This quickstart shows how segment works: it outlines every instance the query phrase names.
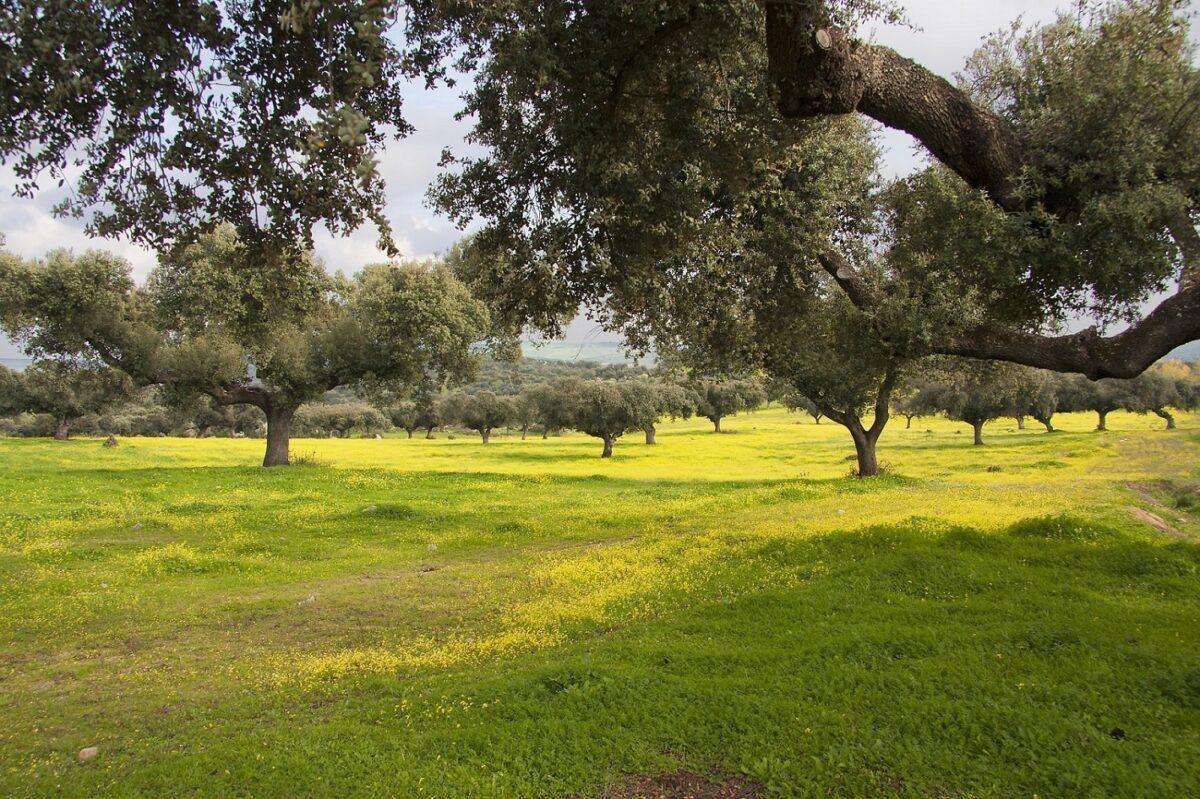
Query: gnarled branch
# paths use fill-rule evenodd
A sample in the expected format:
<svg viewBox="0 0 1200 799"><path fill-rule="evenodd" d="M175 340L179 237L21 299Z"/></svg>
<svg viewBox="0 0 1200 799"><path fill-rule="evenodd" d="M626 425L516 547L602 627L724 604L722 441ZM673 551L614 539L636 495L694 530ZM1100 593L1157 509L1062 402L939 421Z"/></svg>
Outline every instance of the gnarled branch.
<svg viewBox="0 0 1200 799"><path fill-rule="evenodd" d="M1022 205L1014 189L1024 161L1023 146L1013 131L1000 117L975 103L965 92L913 61L888 48L853 40L845 33L832 27L825 0L766 0L766 37L769 75L779 90L779 110L784 117L800 118L861 112L892 128L908 132L973 187L986 191L1000 207L1013 212Z"/></svg>
<svg viewBox="0 0 1200 799"><path fill-rule="evenodd" d="M1093 328L1066 335L1051 336L1013 329L996 323L986 322L930 345L927 353L1006 361L1061 372L1082 374L1094 380L1107 377L1128 378L1136 377L1173 349L1200 337L1200 286L1191 286L1166 299L1150 314L1121 333L1103 337ZM831 252L820 255L820 263L856 307L869 314L879 305L878 297L872 289L840 254ZM885 339L887 331L878 331Z"/></svg>

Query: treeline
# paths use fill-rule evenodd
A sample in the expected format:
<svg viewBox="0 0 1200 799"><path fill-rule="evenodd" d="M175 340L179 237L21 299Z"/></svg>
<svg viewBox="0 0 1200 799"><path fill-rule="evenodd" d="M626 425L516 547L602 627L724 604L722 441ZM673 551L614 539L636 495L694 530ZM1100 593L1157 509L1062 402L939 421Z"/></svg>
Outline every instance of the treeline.
<svg viewBox="0 0 1200 799"><path fill-rule="evenodd" d="M665 419L706 418L719 434L723 419L777 400L791 411L806 411L818 423L827 416L855 431L854 419L838 418L824 397L809 397L782 382L751 379L693 378L678 370L527 360L508 363L489 358L483 360L477 380L452 392L426 384L411 391L328 392L320 401L300 405L292 419L291 434L302 437L376 436L393 429L432 438L437 430L475 431L486 445L496 430L517 430L523 440L533 431L544 438L571 429L602 440L602 457L610 457L617 440L628 433L642 433L646 444L655 444L658 424ZM1089 411L1097 414L1097 430L1107 430L1107 414L1117 410L1160 416L1168 429L1175 429L1174 412L1195 410L1200 403L1200 363L1163 362L1135 379L1089 379L1003 363L939 358L899 379L889 405L871 423L881 433L890 413L902 414L910 427L914 418L937 414L972 426L975 444L982 444L984 425L996 419L1012 417L1023 430L1027 419L1036 421L1053 433L1057 413ZM261 437L268 431L264 413L252 405L222 405L208 396L174 392L158 385L138 391L128 377L115 369L44 360L19 373L0 369L0 435L67 437L71 434L128 436ZM874 441L866 449L856 436L861 468L875 463Z"/></svg>
<svg viewBox="0 0 1200 799"><path fill-rule="evenodd" d="M1177 361L1163 363L1133 379L1105 379L1093 381L1078 375L1069 375L994 362L964 361L949 365L935 365L923 374L907 380L893 406L907 419L907 427L917 417L937 414L972 425L975 445L983 445L983 427L990 421L1011 416L1023 430L1027 419L1035 420L1052 433L1055 414L1086 411L1097 413L1097 431L1107 430L1107 414L1120 410L1141 414L1153 414L1163 419L1167 429L1176 429L1173 411L1192 411L1200 404L1200 363L1185 364Z"/></svg>
<svg viewBox="0 0 1200 799"><path fill-rule="evenodd" d="M680 384L645 368L578 362L562 362L522 359L511 363L484 357L476 380L454 391L436 390L428 383L408 392L334 390L317 401L299 406L291 421L291 434L300 437L374 436L395 428L412 435L420 430L429 438L439 429L475 430L486 444L495 429L517 429L523 438L536 428L543 437L565 430L577 430L602 439L606 456L617 439L630 431L644 432L646 443L655 444L656 425L663 418L706 417L720 433L722 419L765 404L768 393L758 381L745 379L693 379ZM252 405L223 405L205 395L175 392L158 385L139 390L126 374L110 367L41 359L20 373L0 367L0 435L68 438L71 434L128 436L263 437L268 425L263 411Z"/></svg>

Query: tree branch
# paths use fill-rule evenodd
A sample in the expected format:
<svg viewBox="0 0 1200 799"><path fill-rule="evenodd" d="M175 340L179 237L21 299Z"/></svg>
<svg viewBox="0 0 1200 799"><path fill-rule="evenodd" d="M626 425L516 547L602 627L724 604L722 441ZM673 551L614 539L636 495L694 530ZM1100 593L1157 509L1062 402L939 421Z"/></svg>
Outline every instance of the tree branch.
<svg viewBox="0 0 1200 799"><path fill-rule="evenodd" d="M890 418L890 398L898 377L898 367L893 363L888 366L883 380L877 392L873 422L868 434L873 440L879 438Z"/></svg>
<svg viewBox="0 0 1200 799"><path fill-rule="evenodd" d="M1160 303L1155 310L1123 332L1108 337L1102 336L1093 328L1067 335L1050 336L1013 329L994 323L984 323L929 346L927 353L1006 361L1061 372L1082 374L1094 380L1107 377L1128 378L1136 377L1176 347L1200 338L1200 286L1192 285ZM829 252L819 256L819 261L855 306L870 314L879 305L877 296L840 254ZM887 331L878 331L886 338Z"/></svg>
<svg viewBox="0 0 1200 799"><path fill-rule="evenodd" d="M779 90L779 110L785 118L801 118L862 112L889 127L909 133L973 187L986 191L999 206L1008 211L1020 210L1021 202L1014 189L1024 161L1023 146L1009 126L997 115L973 102L965 92L913 61L888 48L853 40L843 32L833 28L825 0L766 0L766 37L769 75Z"/></svg>

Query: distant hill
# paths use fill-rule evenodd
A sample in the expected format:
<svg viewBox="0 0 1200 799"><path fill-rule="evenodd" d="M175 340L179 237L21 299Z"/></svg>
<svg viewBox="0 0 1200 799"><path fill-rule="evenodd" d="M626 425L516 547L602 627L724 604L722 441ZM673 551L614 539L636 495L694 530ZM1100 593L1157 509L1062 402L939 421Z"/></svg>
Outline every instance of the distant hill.
<svg viewBox="0 0 1200 799"><path fill-rule="evenodd" d="M564 341L530 343L524 342L522 348L525 357L546 360L574 362L589 362L610 365L629 364L633 362L623 351L619 342L611 341ZM643 365L652 366L654 362L653 355L639 361Z"/></svg>

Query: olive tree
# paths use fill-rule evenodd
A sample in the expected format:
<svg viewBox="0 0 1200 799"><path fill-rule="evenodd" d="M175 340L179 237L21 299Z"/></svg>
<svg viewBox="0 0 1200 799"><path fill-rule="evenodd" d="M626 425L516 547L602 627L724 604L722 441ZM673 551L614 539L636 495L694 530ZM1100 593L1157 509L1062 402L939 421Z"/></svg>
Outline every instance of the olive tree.
<svg viewBox="0 0 1200 799"><path fill-rule="evenodd" d="M293 421L293 430L296 435L303 437L349 437L354 431L366 436L381 433L389 428L390 422L378 409L370 405L358 402L350 403L327 403L317 402L303 404L297 411Z"/></svg>
<svg viewBox="0 0 1200 799"><path fill-rule="evenodd" d="M695 413L697 404L697 395L684 386L673 383L648 383L643 385L651 400L646 406L652 415L646 417L642 428L645 434L645 444L656 445L657 424L664 417L675 419L688 419Z"/></svg>
<svg viewBox="0 0 1200 799"><path fill-rule="evenodd" d="M1123 409L1133 404L1133 385L1131 381L1113 378L1090 381L1079 377L1066 381L1063 393L1064 404L1072 411L1094 411L1097 415L1096 432L1107 431L1107 418L1110 413Z"/></svg>
<svg viewBox="0 0 1200 799"><path fill-rule="evenodd" d="M692 382L689 387L695 396L695 413L713 423L715 433L722 433L721 423L724 418L758 407L765 401L765 394L757 384L750 380L704 378Z"/></svg>
<svg viewBox="0 0 1200 799"><path fill-rule="evenodd" d="M512 407L513 411L512 422L521 432L521 440L526 440L529 429L541 420L540 407L537 393L531 388L527 388L512 398Z"/></svg>
<svg viewBox="0 0 1200 799"><path fill-rule="evenodd" d="M571 427L571 409L568 396L559 383L543 383L529 389L537 405L538 420L542 427L542 439L548 438L550 434Z"/></svg>
<svg viewBox="0 0 1200 799"><path fill-rule="evenodd" d="M661 289L682 251L743 211L780 176L780 150L791 148L819 163L830 141L819 132L843 130L862 116L912 135L933 157L934 165L876 198L887 228L876 249L889 260L884 280L808 220L824 216L826 187L842 179L835 165L818 172L789 212L788 228L806 260L774 259L774 264L803 264L797 281L809 286L814 269L824 272L891 349L910 358L932 353L1008 361L1096 378L1135 376L1175 347L1200 337L1200 234L1200 115L1192 113L1195 79L1186 8L1173 0L1078 4L1051 23L994 37L969 60L957 85L859 34L873 18L894 17L898 3L825 0L597 4L578 14L573 0L417 5L415 35L424 52L455 53L476 79L464 109L475 121L473 141L484 146L460 158L433 190L437 203L464 223L482 217L481 242L498 253L494 273L511 287L501 307L514 320L553 330L582 303L596 309L603 323L620 328L646 314L694 313L696 307ZM676 272L675 278L746 291L758 263L743 250L723 270ZM895 325L895 295L924 298L929 314L916 325ZM1082 314L1103 323L1127 319L1128 328L1107 336L1100 327L1062 334L1064 323ZM1149 314L1140 312L1142 302L1160 290L1170 292ZM713 314L714 327L732 315Z"/></svg>
<svg viewBox="0 0 1200 799"><path fill-rule="evenodd" d="M570 427L603 441L602 458L612 457L615 441L627 432L644 429L648 422L659 417L657 391L647 383L634 381L573 380L564 382L562 386L570 411Z"/></svg>
<svg viewBox="0 0 1200 799"><path fill-rule="evenodd" d="M5 392L10 394L9 405L16 410L50 415L54 421L54 440L68 440L72 422L86 415L99 414L131 398L132 384L128 377L118 370L62 361L44 359L36 361L20 373L10 373L5 382L11 387Z"/></svg>
<svg viewBox="0 0 1200 799"><path fill-rule="evenodd" d="M937 408L952 420L966 422L972 426L975 446L983 446L983 427L988 422L1014 413L1019 384L1025 377L1024 370L1012 364L965 359L943 360L939 365L937 387L931 394Z"/></svg>
<svg viewBox="0 0 1200 799"><path fill-rule="evenodd" d="M227 226L163 257L144 287L134 284L127 262L104 252L90 251L78 256L59 250L36 262L0 261L0 282L14 287L0 295L0 325L35 355L84 355L123 371L141 385L160 384L182 393L205 394L221 405L252 405L264 411L267 427L265 466L287 465L293 416L300 405L340 386L414 385L434 375L438 381L467 378L474 370L478 356L470 348L488 332L487 311L441 263L414 261L369 265L352 278L330 276L308 252L289 259L285 269L276 261L258 262Z"/></svg>
<svg viewBox="0 0 1200 799"><path fill-rule="evenodd" d="M1047 432L1055 432L1052 421L1054 415L1059 409L1066 379L1063 375L1043 370L1028 369L1025 374L1025 379L1018 383L1014 400L1014 410L1018 418L1019 428L1023 429L1022 419L1027 416L1032 418L1044 426Z"/></svg>
<svg viewBox="0 0 1200 799"><path fill-rule="evenodd" d="M472 395L462 395L452 398L446 410L450 418L466 427L479 433L483 444L489 444L492 433L496 428L505 427L513 422L515 413L514 403L511 397L497 395L489 391L482 391Z"/></svg>

